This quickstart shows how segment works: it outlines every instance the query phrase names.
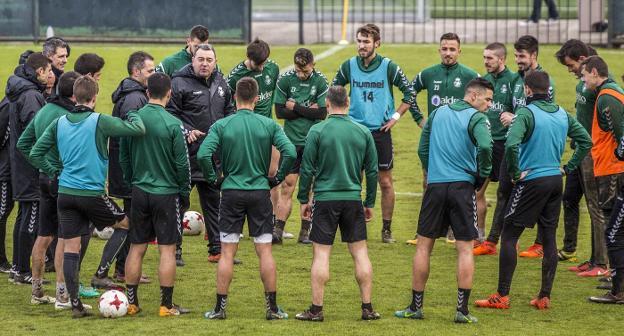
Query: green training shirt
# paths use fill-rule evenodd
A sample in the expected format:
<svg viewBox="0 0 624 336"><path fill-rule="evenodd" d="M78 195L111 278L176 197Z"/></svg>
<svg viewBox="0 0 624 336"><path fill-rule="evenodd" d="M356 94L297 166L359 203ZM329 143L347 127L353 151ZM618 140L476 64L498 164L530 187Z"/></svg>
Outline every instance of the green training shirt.
<svg viewBox="0 0 624 336"><path fill-rule="evenodd" d="M109 137L140 136L145 133L145 127L140 117L133 111L128 113L128 121L107 115L100 114L95 135L98 152L102 158L108 159L108 143ZM60 175L61 168L55 167L46 159L47 152L56 146L57 136L57 127L58 123L54 121L46 130L41 137L37 141L30 153L30 158L36 167L51 177ZM80 196L97 196L105 194L104 190L99 191L89 190L80 190L59 186L59 193ZM71 112L67 114L67 119L73 123L77 123L85 119L91 115L92 111L87 111Z"/></svg>
<svg viewBox="0 0 624 336"><path fill-rule="evenodd" d="M507 129L500 121L500 116L502 112L513 112L513 86L517 75L506 67L498 74L489 73L484 76L484 79L488 80L494 86L494 90L492 106L490 108L486 113L490 123L491 133L493 140L498 141L505 140Z"/></svg>
<svg viewBox="0 0 624 336"><path fill-rule="evenodd" d="M514 119L509 129L505 146L505 159L508 165L508 171L513 179L516 180L522 175L519 166L519 151L520 145L529 139L533 131L535 123L533 114L526 106L517 108ZM577 168L582 160L592 147L592 141L584 127L572 116L566 113L568 117L568 135L576 144L574 152L567 164L568 169L571 171ZM539 100L532 103L545 112L553 113L559 111L559 106L549 101Z"/></svg>
<svg viewBox="0 0 624 336"><path fill-rule="evenodd" d="M177 71L186 65L192 62L192 55L186 50L186 46L180 51L167 57L161 61L155 69L156 72L161 72L166 74L170 77Z"/></svg>
<svg viewBox="0 0 624 336"><path fill-rule="evenodd" d="M516 79L514 84L513 95L513 104L514 110L526 105L526 97L524 91L524 73L519 71L516 75ZM555 103L555 84L552 76L549 75L550 86L549 88L548 95L551 102ZM546 71L538 64L535 71Z"/></svg>
<svg viewBox="0 0 624 336"><path fill-rule="evenodd" d="M597 93L593 90L587 89L583 81L579 79L579 82L576 87L576 102L575 100L576 117L577 119L590 135L591 135L593 119L594 107L596 101Z"/></svg>
<svg viewBox="0 0 624 336"><path fill-rule="evenodd" d="M135 186L148 193L165 195L170 194L179 194L186 197L190 194L190 170L188 152L181 121L170 114L160 105L149 103L137 111L145 126L145 136L135 138L127 137L120 139L120 165L126 182Z"/></svg>
<svg viewBox="0 0 624 336"><path fill-rule="evenodd" d="M247 77L251 77L258 83L259 91L259 99L255 107L254 112L272 119L273 95L279 75L279 67L276 63L269 59L265 63L262 72L253 71L248 69L243 61L232 69L227 78L227 83L233 95L236 89L236 83L242 78Z"/></svg>
<svg viewBox="0 0 624 336"><path fill-rule="evenodd" d="M292 167L296 158L295 146L289 141L280 125L273 120L255 113L251 110L241 109L234 114L219 120L211 127L207 136L201 145L197 155L198 162L207 181L211 182L217 179L212 163L212 155L218 151L224 176L221 190L269 190L268 173L273 145L281 152L281 163L275 178L282 181L285 175Z"/></svg>
<svg viewBox="0 0 624 336"><path fill-rule="evenodd" d="M303 204L308 203L310 187L313 183L314 199L320 201L343 200L361 200L362 182L362 170L366 176L366 195L363 203L366 208L373 208L375 204L378 171L376 147L370 131L366 127L351 120L348 115L330 114L327 119L311 127L306 142L300 172L298 200Z"/></svg>
<svg viewBox="0 0 624 336"><path fill-rule="evenodd" d="M324 75L315 69L307 80L301 81L297 76L295 70L288 71L281 75L278 80L275 92L274 104L285 104L288 100L292 100L297 104L306 107L316 103L319 107L325 107L325 99L328 89L328 82ZM303 117L284 121L284 130L286 135L293 144L297 146L304 145L307 134L311 126L319 122L321 119L310 119Z"/></svg>
<svg viewBox="0 0 624 336"><path fill-rule="evenodd" d="M33 166L34 165L30 158L30 153L37 140L42 136L48 126L54 122L58 118L70 112L59 105L52 103L48 103L40 110L37 113L33 119L28 125L20 137L16 146ZM57 148L54 145L46 155L46 160L56 169L61 170L62 166Z"/></svg>
<svg viewBox="0 0 624 336"><path fill-rule="evenodd" d="M469 81L480 76L477 72L459 63L448 66L440 63L427 68L421 71L414 79L412 83L414 90L418 93L423 90L427 90L428 113L430 113L438 107L444 105L451 104L459 100L462 100L465 94L465 88Z"/></svg>
<svg viewBox="0 0 624 336"><path fill-rule="evenodd" d="M388 83L391 83L401 91L403 95L402 102L410 105L410 112L415 121L420 124L423 118L423 117L416 103L416 94L407 78L400 67L394 62L391 59L388 65ZM332 85L336 85L345 86L350 83L351 79L350 63L350 59L343 63L338 70L332 83ZM363 72L372 72L378 69L384 58L382 55L377 54L369 64L367 68L364 64L363 58L359 56L356 57L359 69ZM392 87L389 87L391 96L393 96Z"/></svg>

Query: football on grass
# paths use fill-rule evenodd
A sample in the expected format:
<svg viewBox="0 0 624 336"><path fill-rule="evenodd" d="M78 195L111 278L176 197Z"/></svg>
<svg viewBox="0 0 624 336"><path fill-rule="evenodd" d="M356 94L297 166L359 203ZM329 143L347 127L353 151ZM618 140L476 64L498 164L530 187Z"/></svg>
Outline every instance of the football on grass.
<svg viewBox="0 0 624 336"><path fill-rule="evenodd" d="M109 318L115 318L123 316L127 313L128 305L128 300L126 296L123 292L116 290L108 290L101 295L98 302L100 314L104 317Z"/></svg>
<svg viewBox="0 0 624 336"><path fill-rule="evenodd" d="M183 234L191 236L192 235L197 235L201 234L204 228L204 221L203 216L199 212L193 211L188 211L184 214L182 222Z"/></svg>

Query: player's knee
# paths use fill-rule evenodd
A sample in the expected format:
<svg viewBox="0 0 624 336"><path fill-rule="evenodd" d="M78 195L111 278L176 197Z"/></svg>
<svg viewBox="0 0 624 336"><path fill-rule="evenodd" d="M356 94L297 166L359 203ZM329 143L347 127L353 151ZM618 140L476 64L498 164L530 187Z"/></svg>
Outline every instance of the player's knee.
<svg viewBox="0 0 624 336"><path fill-rule="evenodd" d="M391 175L387 175L383 174L385 175L379 175L379 184L381 189L384 190L389 190L393 188L393 184L392 177Z"/></svg>

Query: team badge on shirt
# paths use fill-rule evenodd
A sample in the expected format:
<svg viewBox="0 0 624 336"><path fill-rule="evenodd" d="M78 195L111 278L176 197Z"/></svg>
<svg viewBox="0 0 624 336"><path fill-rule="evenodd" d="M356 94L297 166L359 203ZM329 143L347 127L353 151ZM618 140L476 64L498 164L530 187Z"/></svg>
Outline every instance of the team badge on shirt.
<svg viewBox="0 0 624 336"><path fill-rule="evenodd" d="M505 84L504 83L500 90L500 92L504 94L508 92L507 85Z"/></svg>
<svg viewBox="0 0 624 336"><path fill-rule="evenodd" d="M222 87L220 85L217 90L217 94L218 93L220 97L224 97L225 93Z"/></svg>
<svg viewBox="0 0 624 336"><path fill-rule="evenodd" d="M317 90L316 87L317 86L312 86L310 90L310 95L313 96L315 95Z"/></svg>
<svg viewBox="0 0 624 336"><path fill-rule="evenodd" d="M269 75L265 75L265 76L264 80L266 85L270 85L272 81L270 76Z"/></svg>
<svg viewBox="0 0 624 336"><path fill-rule="evenodd" d="M453 85L457 88L461 87L462 83L461 79L458 77L456 77L453 83Z"/></svg>

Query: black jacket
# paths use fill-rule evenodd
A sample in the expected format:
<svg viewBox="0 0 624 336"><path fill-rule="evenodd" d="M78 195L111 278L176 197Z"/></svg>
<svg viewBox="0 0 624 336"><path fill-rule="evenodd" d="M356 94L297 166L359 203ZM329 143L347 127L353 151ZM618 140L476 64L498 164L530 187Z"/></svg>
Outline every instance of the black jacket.
<svg viewBox="0 0 624 336"><path fill-rule="evenodd" d="M16 148L17 141L29 123L45 103L44 97L42 93L45 89L45 85L38 82L34 69L25 65L20 65L15 69L14 74L8 78L5 94L9 101L9 111L10 145L9 149L11 170L11 177L13 192L13 198L17 201L39 201L39 172L35 167L31 166L23 155Z"/></svg>
<svg viewBox="0 0 624 336"><path fill-rule="evenodd" d="M222 74L215 69L213 73L207 80L196 76L191 63L173 74L172 85L172 96L167 106L167 110L182 121L186 133L192 130L199 130L206 133L215 122L235 112L233 96ZM203 138L189 145L189 154L192 177L192 181L204 181L203 176L197 162L196 155Z"/></svg>
<svg viewBox="0 0 624 336"><path fill-rule="evenodd" d="M137 110L143 107L149 101L146 93L146 89L143 85L132 78L124 78L112 95L112 101L114 105L112 113L112 116L126 120L128 111ZM111 196L122 198L131 198L131 187L124 182L123 175L119 162L119 138L111 137L109 141L109 169L108 178L109 182L108 191Z"/></svg>
<svg viewBox="0 0 624 336"><path fill-rule="evenodd" d="M9 114L10 102L6 96L0 103L0 181L9 181L11 176L10 171L10 157L9 153L10 141Z"/></svg>

